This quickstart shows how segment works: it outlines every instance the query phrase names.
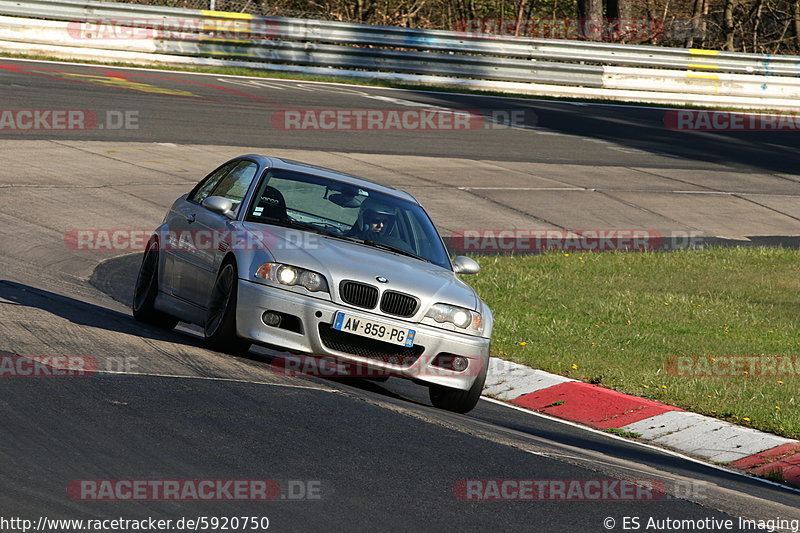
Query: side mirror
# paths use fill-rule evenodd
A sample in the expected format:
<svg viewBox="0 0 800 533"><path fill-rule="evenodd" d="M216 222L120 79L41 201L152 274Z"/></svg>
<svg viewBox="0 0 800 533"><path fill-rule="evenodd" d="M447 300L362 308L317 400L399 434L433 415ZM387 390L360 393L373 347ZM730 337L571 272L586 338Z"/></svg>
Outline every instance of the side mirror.
<svg viewBox="0 0 800 533"><path fill-rule="evenodd" d="M213 212L232 218L233 203L230 199L219 196L211 196L204 199L201 203L201 205Z"/></svg>
<svg viewBox="0 0 800 533"><path fill-rule="evenodd" d="M480 265L474 260L466 256L458 256L454 258L453 263L455 273L460 274L477 274L480 270Z"/></svg>

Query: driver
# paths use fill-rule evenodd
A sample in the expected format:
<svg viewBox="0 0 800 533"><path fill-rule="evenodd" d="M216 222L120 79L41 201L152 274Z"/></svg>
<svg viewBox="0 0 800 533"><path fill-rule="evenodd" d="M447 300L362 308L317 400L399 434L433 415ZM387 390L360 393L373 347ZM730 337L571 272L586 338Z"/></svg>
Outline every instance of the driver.
<svg viewBox="0 0 800 533"><path fill-rule="evenodd" d="M390 232L394 216L390 213L386 211L378 211L371 209L367 209L364 214L364 220L365 228L362 233L365 239L372 240L383 238L388 236Z"/></svg>
<svg viewBox="0 0 800 533"><path fill-rule="evenodd" d="M392 233L396 222L396 214L390 209L378 207L364 209L360 222L360 226L353 228L352 236L361 239L385 244L403 249L407 249L407 245Z"/></svg>

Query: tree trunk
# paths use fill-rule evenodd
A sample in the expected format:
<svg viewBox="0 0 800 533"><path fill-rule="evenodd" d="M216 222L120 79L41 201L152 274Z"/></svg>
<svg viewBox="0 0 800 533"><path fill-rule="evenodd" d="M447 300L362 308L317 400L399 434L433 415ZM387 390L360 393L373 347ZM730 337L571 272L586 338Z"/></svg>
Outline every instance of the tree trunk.
<svg viewBox="0 0 800 533"><path fill-rule="evenodd" d="M630 19L632 8L631 10L630 0L608 0L606 10L607 17L610 19L616 18L621 19Z"/></svg>
<svg viewBox="0 0 800 533"><path fill-rule="evenodd" d="M725 51L734 51L735 22L734 17L734 13L737 1L738 0L725 0L725 3L723 13L723 24L725 35L725 43L723 47Z"/></svg>
<svg viewBox="0 0 800 533"><path fill-rule="evenodd" d="M355 5L356 17L358 21L364 22L368 22L374 13L376 8L376 0L356 0Z"/></svg>
<svg viewBox="0 0 800 533"><path fill-rule="evenodd" d="M760 28L762 12L763 8L763 0L758 0L756 5L755 14L753 34L753 52L758 53L760 48L758 40L758 33Z"/></svg>
<svg viewBox="0 0 800 533"><path fill-rule="evenodd" d="M670 0L667 0L664 5L663 12L661 16L661 21L663 34L661 34L657 37L662 37L667 38L667 33L668 29L667 27L667 23L669 12L670 4ZM676 27L674 21L671 26L672 30Z"/></svg>
<svg viewBox="0 0 800 533"><path fill-rule="evenodd" d="M607 0L606 9L607 24L609 25L607 33L612 41L625 42L632 40L642 40L641 29L638 23L631 19L631 15L632 9L630 4L630 0Z"/></svg>
<svg viewBox="0 0 800 533"><path fill-rule="evenodd" d="M792 16L793 14L793 21L794 33L795 45L798 50L794 52L800 51L800 0L794 0L792 7L793 9Z"/></svg>
<svg viewBox="0 0 800 533"><path fill-rule="evenodd" d="M709 0L703 0L703 7L701 19L700 24L700 47L704 49L706 42L709 8Z"/></svg>
<svg viewBox="0 0 800 533"><path fill-rule="evenodd" d="M515 31L515 36L519 36L520 34L521 27L526 4L527 4L527 0L521 0L517 12L517 17Z"/></svg>
<svg viewBox="0 0 800 533"><path fill-rule="evenodd" d="M694 4L690 35L687 38L684 44L684 48L692 48L694 45L694 37L700 35L701 24L701 20L705 7L705 0L695 0Z"/></svg>
<svg viewBox="0 0 800 533"><path fill-rule="evenodd" d="M602 0L578 0L577 4L582 38L588 40L600 40L603 36L603 28L604 24L603 17L603 4Z"/></svg>

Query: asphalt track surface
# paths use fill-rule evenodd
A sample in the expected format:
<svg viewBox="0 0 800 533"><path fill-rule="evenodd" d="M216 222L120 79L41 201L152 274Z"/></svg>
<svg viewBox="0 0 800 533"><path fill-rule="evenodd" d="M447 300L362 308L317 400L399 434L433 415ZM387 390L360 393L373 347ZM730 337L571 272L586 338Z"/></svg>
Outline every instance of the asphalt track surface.
<svg viewBox="0 0 800 533"><path fill-rule="evenodd" d="M92 166L102 157L117 164L116 147L158 143L255 148L322 154L376 155L394 165L418 156L520 164L579 165L594 168L658 168L709 176L723 168L732 188L788 196L796 194L796 135L791 133L689 134L666 130L660 110L494 99L274 81L245 86L211 77L0 60L0 85L5 109L46 109L136 110L139 129L2 133L0 196L4 255L0 256L0 355L89 355L111 371L80 378L4 379L0 399L4 416L0 433L0 517L103 518L267 516L276 531L413 531L443 529L470 531L607 531L603 521L611 516L621 530L624 517L670 519L799 519L800 494L614 437L482 400L469 415L456 415L431 408L424 388L394 378L384 383L289 377L270 371L270 352L256 348L244 359L206 350L196 329L184 328L168 333L133 322L127 307L139 254L79 255L63 246L63 231L76 227L118 227L120 223L156 226L170 200L203 175L177 177L167 149L155 152L146 169L132 167L113 177L122 183L100 183ZM308 106L352 109L409 107L408 102L481 112L523 110L530 128L497 128L466 132L297 132L271 127L270 112ZM294 482L317 483L320 498L300 501L282 497L270 502L81 501L67 494L69 483L83 479L272 479L285 491ZM464 502L453 493L457 483L464 479L659 480L669 493L656 501L566 501ZM152 180L114 205L106 205L109 197L145 176ZM751 183L752 175L771 176L767 186ZM81 187L81 157L85 158L86 187ZM132 79L154 88L130 89ZM189 91L192 95L162 94L166 91ZM796 234L789 224L780 235ZM126 76L114 86L107 78ZM447 203L436 208L446 218ZM542 223L533 213L528 224Z"/></svg>
<svg viewBox="0 0 800 533"><path fill-rule="evenodd" d="M718 164L742 170L795 173L800 166L797 135L786 132L732 132L721 135L672 131L664 125L664 109L560 103L486 98L459 94L390 91L340 85L221 78L216 76L195 76L176 73L65 66L57 64L7 62L2 81L4 100L15 107L111 110L137 110L142 126L137 130L60 133L61 138L234 145L388 154L403 154L601 165L617 165L622 160L629 166L647 165L702 169ZM489 113L495 112L523 111L524 124L575 137L569 142L557 135L541 135L525 145L519 144L520 132L513 129L482 131L425 132L412 135L402 131L386 132L348 132L322 136L316 131L282 131L271 126L271 113L280 110L294 110L307 108L376 109L400 108L392 99L400 99L446 108ZM17 138L53 138L53 133L20 132ZM107 77L123 77L127 80L112 86ZM133 84L150 85L153 89L131 90ZM610 150L599 140L614 143L619 150ZM92 77L65 76L62 71Z"/></svg>

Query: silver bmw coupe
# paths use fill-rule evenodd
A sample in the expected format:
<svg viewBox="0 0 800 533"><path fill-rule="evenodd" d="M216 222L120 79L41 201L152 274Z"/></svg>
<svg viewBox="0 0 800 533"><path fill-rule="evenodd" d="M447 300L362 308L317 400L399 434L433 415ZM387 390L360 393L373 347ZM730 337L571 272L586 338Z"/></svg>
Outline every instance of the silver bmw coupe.
<svg viewBox="0 0 800 533"><path fill-rule="evenodd" d="M291 354L323 358L392 376L407 378L428 386L433 406L461 413L471 410L478 402L486 377L493 320L491 311L474 290L455 274L477 274L479 265L463 255L452 259L428 215L414 197L403 191L329 169L272 157L244 155L227 162L199 182L190 192L176 200L146 246L134 292L133 315L137 320L172 329L180 320L202 326L207 340L215 349L232 353L246 351L253 343Z"/></svg>

